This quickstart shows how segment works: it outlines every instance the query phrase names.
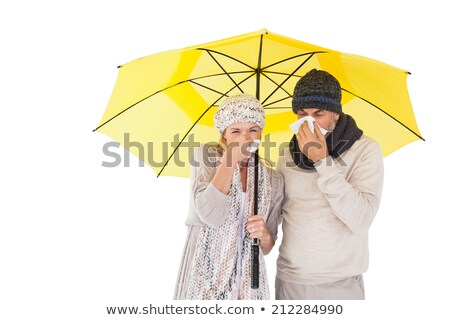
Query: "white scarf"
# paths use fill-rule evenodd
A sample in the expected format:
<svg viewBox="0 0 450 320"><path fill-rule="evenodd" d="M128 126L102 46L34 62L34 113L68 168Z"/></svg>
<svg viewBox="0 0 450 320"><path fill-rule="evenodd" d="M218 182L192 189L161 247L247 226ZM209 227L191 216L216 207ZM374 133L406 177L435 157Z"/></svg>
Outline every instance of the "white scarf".
<svg viewBox="0 0 450 320"><path fill-rule="evenodd" d="M241 207L242 198L241 196L242 190L239 166L235 167L230 191L228 198L228 208L227 213L228 217L222 225L217 228L206 226L201 227L194 254L186 298L194 300L213 300L240 299L261 300L270 298L265 264L263 255L260 248L259 261L260 272L259 279L259 289L251 289L251 248L253 241L246 229L248 217L253 216L254 180L254 160L252 156L247 169L247 188L244 213L244 236L242 248L242 263L241 267L242 273L240 287L237 287L238 239L238 218ZM258 213L266 217L269 209L271 194L270 178L266 167L260 163L258 170Z"/></svg>

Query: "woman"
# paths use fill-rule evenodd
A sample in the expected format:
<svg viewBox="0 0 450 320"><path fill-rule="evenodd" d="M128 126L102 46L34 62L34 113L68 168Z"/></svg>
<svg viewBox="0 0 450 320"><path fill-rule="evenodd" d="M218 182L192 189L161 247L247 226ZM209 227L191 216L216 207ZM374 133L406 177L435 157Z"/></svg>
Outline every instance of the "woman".
<svg viewBox="0 0 450 320"><path fill-rule="evenodd" d="M265 121L264 111L257 99L250 95L243 94L230 97L218 108L214 118L215 126L221 134L220 146L203 145L195 151L191 171L191 187L190 208L187 220L188 233L175 291L175 299L270 299L263 254L268 254L275 243L283 196L283 180L280 174L263 165L258 166L258 215L253 215L253 205L254 158L247 148L253 140L260 140ZM258 238L260 243L260 277L259 289L251 289L251 246L254 238Z"/></svg>

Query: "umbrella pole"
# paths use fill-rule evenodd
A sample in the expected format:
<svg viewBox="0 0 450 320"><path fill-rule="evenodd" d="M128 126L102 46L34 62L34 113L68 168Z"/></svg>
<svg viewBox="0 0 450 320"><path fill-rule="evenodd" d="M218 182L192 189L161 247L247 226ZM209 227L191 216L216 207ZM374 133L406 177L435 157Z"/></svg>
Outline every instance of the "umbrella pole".
<svg viewBox="0 0 450 320"><path fill-rule="evenodd" d="M252 289L259 289L259 239L255 238L252 245L252 252L251 281L251 285ZM259 173L258 175L259 161L259 154L257 148L254 155L254 215L258 215L258 181ZM260 87L261 65L262 58L263 38L263 33L260 37L260 42L258 58L258 66L256 70L256 93L255 95L258 100L260 99Z"/></svg>
<svg viewBox="0 0 450 320"><path fill-rule="evenodd" d="M259 289L259 239L255 238L253 241L251 253L252 253L251 280L251 289ZM258 149L255 153L254 164L254 215L258 215L258 181L259 173L258 175L259 160Z"/></svg>

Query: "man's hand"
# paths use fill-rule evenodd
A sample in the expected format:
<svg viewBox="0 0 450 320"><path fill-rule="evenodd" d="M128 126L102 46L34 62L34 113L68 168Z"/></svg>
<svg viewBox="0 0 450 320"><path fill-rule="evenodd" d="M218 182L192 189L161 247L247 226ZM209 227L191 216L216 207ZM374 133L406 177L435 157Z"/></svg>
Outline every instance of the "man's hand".
<svg viewBox="0 0 450 320"><path fill-rule="evenodd" d="M303 153L306 156L313 162L325 159L328 155L328 151L325 137L322 133L316 121L314 121L314 133L312 133L308 126L308 123L305 121L300 127L297 135L297 139L300 149Z"/></svg>

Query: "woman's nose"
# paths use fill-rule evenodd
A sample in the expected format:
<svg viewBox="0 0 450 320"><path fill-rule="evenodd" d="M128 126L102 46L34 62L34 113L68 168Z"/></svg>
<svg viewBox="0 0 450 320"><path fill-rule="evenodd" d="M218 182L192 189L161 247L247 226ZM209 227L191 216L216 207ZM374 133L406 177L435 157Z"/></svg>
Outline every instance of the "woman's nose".
<svg viewBox="0 0 450 320"><path fill-rule="evenodd" d="M251 138L250 132L248 131L243 131L243 133L242 133L244 137L248 139L249 138Z"/></svg>

